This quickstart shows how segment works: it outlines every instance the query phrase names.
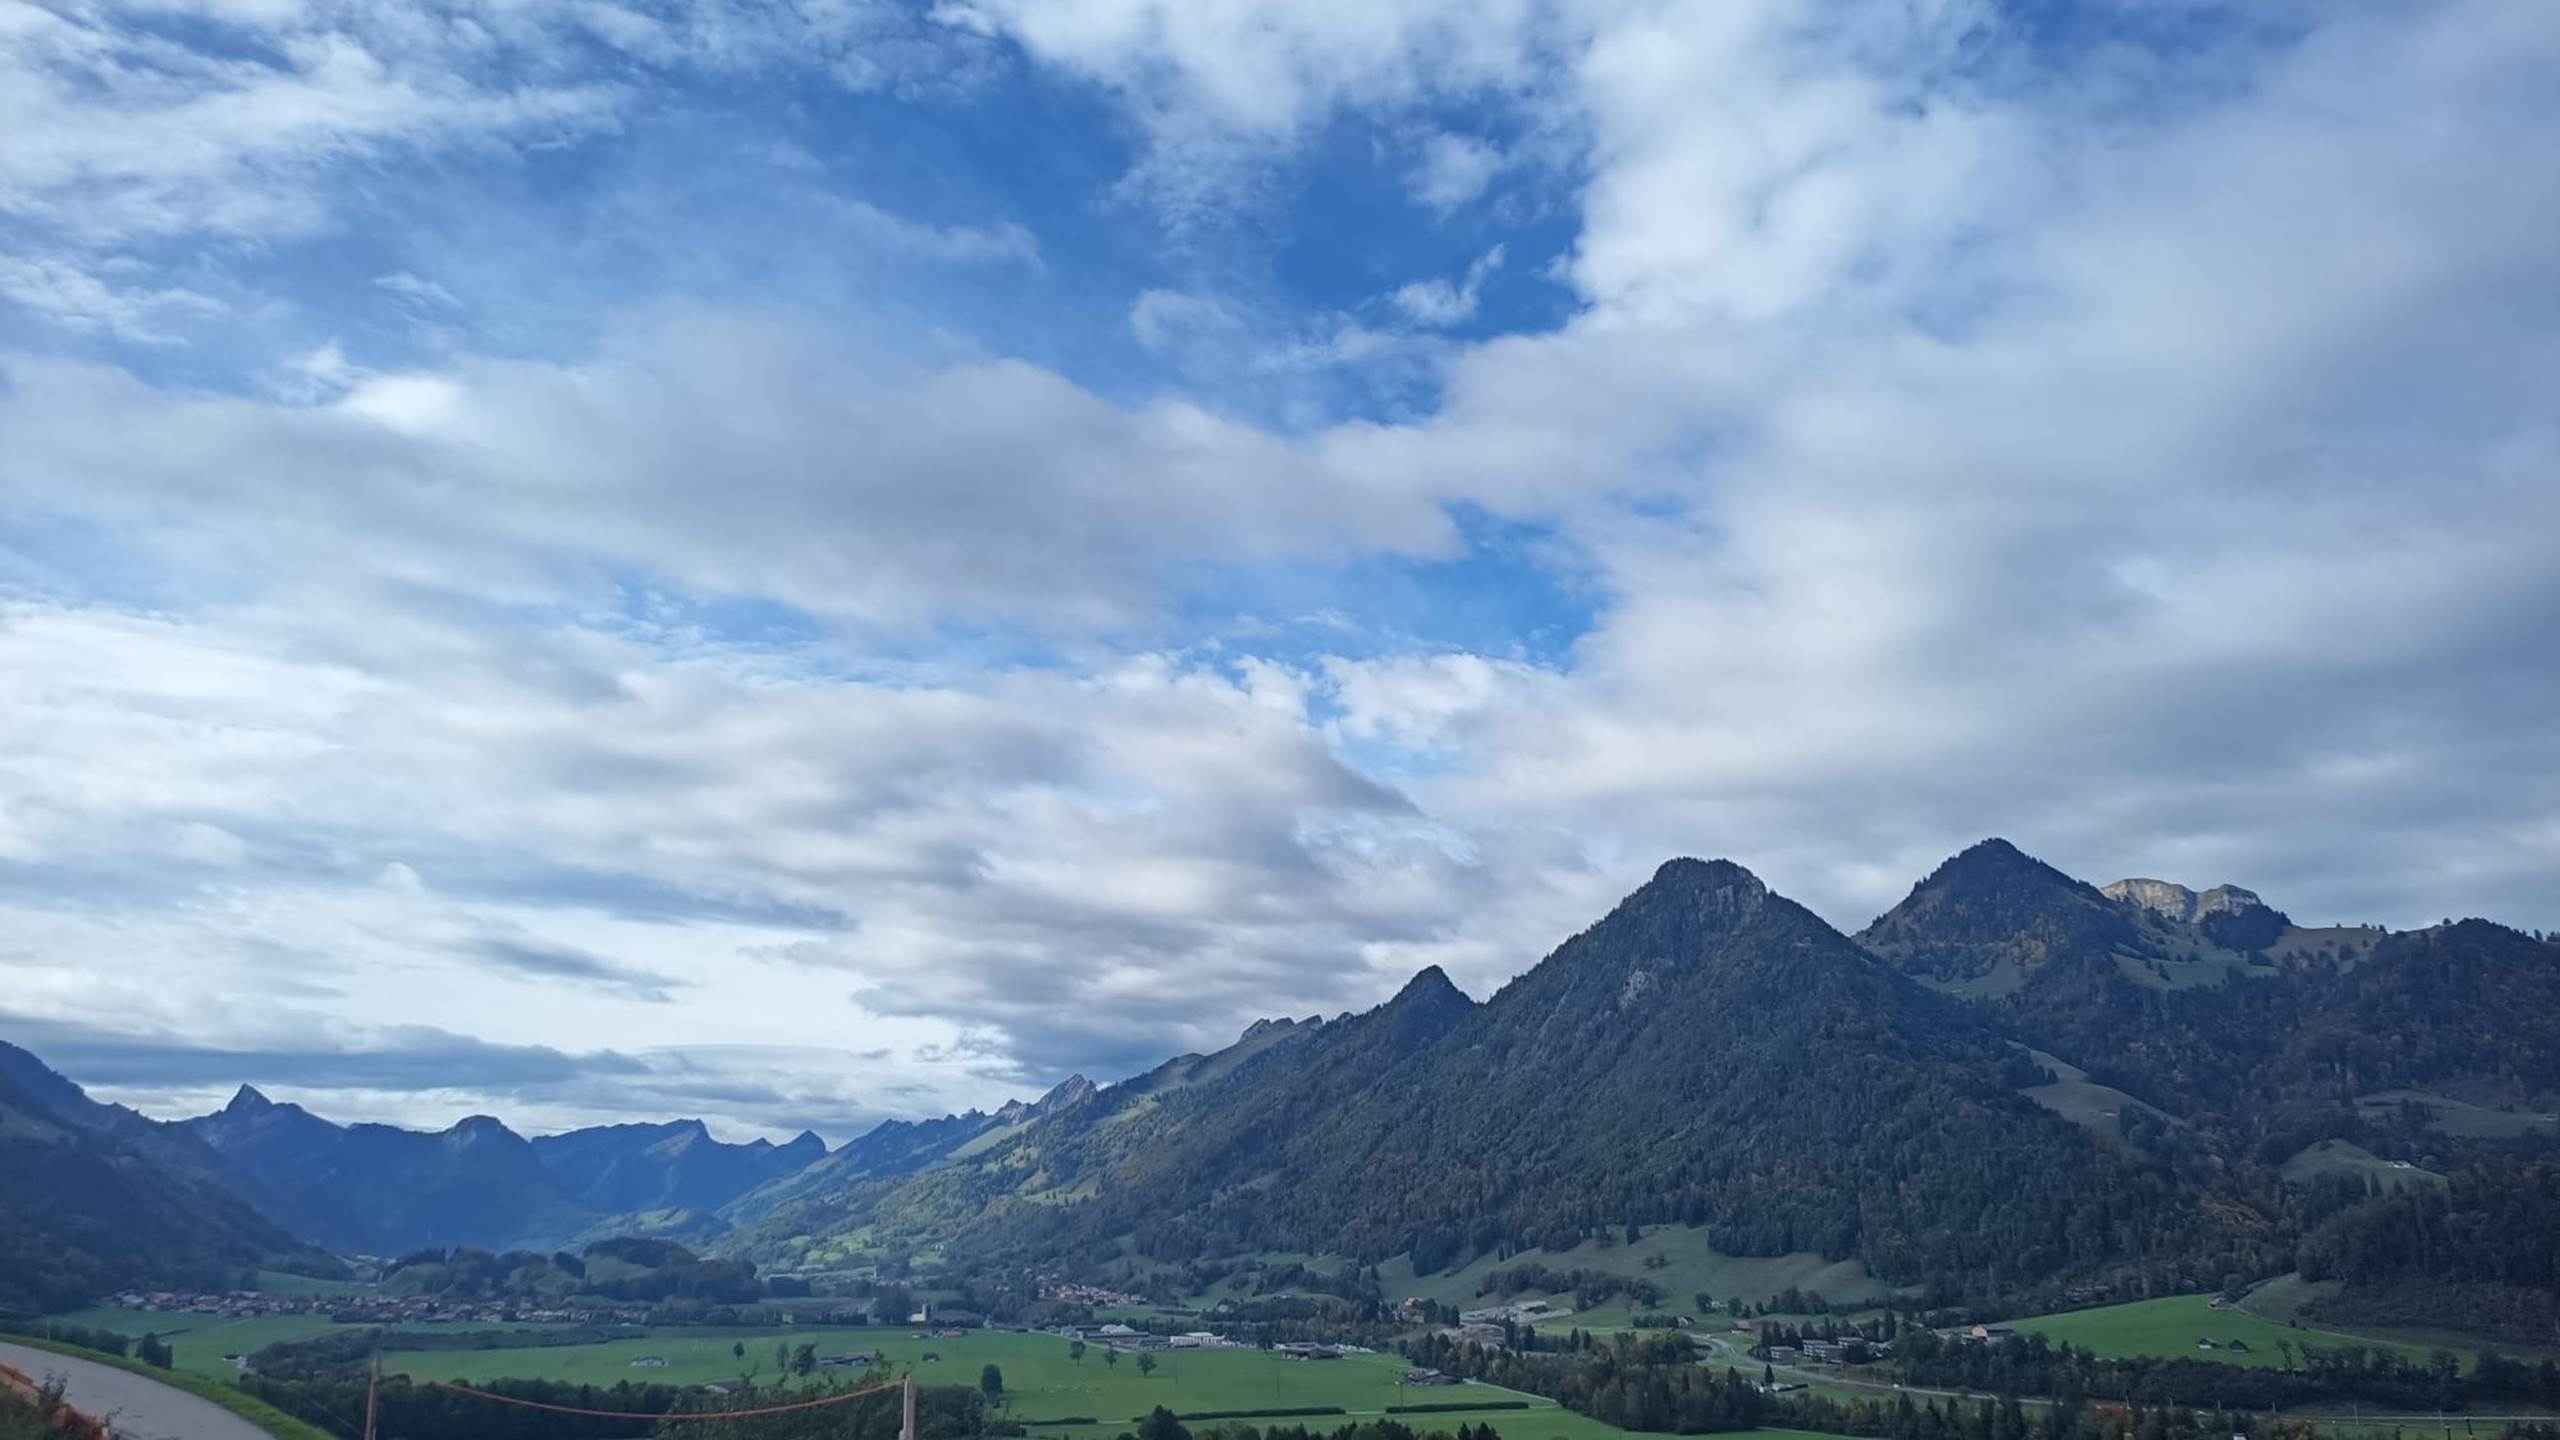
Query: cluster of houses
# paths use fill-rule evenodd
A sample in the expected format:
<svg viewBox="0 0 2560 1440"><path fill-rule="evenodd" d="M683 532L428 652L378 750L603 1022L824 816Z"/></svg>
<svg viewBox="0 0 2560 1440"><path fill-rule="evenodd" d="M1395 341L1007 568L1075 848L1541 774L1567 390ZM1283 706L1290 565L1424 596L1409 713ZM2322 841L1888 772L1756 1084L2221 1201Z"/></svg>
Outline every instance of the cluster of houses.
<svg viewBox="0 0 2560 1440"><path fill-rule="evenodd" d="M1048 1300L1094 1307L1138 1307L1152 1303L1145 1297L1090 1284L1043 1279L1039 1289L1040 1298Z"/></svg>
<svg viewBox="0 0 2560 1440"><path fill-rule="evenodd" d="M472 1322L498 1324L607 1324L626 1317L611 1309L528 1308L514 1301L461 1301L418 1296L287 1295L251 1292L134 1291L120 1292L109 1301L116 1307L133 1310L207 1315L239 1319L311 1314L324 1315L340 1323L399 1324Z"/></svg>
<svg viewBox="0 0 2560 1440"><path fill-rule="evenodd" d="M1572 1312L1545 1299L1530 1299L1508 1304L1462 1311L1459 1318L1462 1324L1486 1324L1499 1325L1505 1323L1527 1324L1557 1319Z"/></svg>
<svg viewBox="0 0 2560 1440"><path fill-rule="evenodd" d="M1775 1345L1768 1347L1767 1358L1772 1364L1818 1366L1851 1363L1853 1358L1869 1354L1883 1347L1878 1343L1854 1337L1840 1340L1808 1339L1796 1345Z"/></svg>
<svg viewBox="0 0 2560 1440"><path fill-rule="evenodd" d="M113 1295L108 1303L121 1309L216 1315L231 1319L329 1312L345 1302L335 1298L281 1295L245 1291L225 1292L147 1291L130 1290Z"/></svg>
<svg viewBox="0 0 2560 1440"><path fill-rule="evenodd" d="M1251 1346L1207 1330L1167 1335L1151 1333L1120 1323L1106 1323L1098 1325L1056 1327L1051 1333L1090 1345L1119 1350L1241 1349Z"/></svg>

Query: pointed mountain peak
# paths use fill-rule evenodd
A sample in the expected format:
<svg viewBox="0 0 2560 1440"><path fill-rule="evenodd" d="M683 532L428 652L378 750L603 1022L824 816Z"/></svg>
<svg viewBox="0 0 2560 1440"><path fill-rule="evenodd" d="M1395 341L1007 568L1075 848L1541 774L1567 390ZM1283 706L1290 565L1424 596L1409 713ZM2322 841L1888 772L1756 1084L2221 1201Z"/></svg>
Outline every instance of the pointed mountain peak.
<svg viewBox="0 0 2560 1440"><path fill-rule="evenodd" d="M1086 1077L1078 1073L1061 1082L1041 1097L1031 1108L1033 1114L1045 1114L1078 1104L1097 1093L1097 1087Z"/></svg>
<svg viewBox="0 0 2560 1440"><path fill-rule="evenodd" d="M1939 868L1939 874L1955 873L1966 874L2043 871L2052 869L2025 853L2005 838L1995 836L1978 841L1952 857Z"/></svg>
<svg viewBox="0 0 2560 1440"><path fill-rule="evenodd" d="M221 1113L228 1115L246 1115L259 1113L276 1108L275 1103L253 1086L243 1083Z"/></svg>
<svg viewBox="0 0 2560 1440"><path fill-rule="evenodd" d="M1419 1004L1438 1004L1454 999L1463 1004L1472 1005L1472 1001L1450 979L1441 967L1435 964L1425 968L1412 977L1388 1003L1392 1007L1403 1007Z"/></svg>
<svg viewBox="0 0 2560 1440"><path fill-rule="evenodd" d="M2060 959L2110 965L2113 950L2135 939L2129 912L2087 884L1995 837L1977 843L1941 864L1902 901L1858 935L1861 943L1908 973L1945 983L2001 974L2007 966L2021 973Z"/></svg>
<svg viewBox="0 0 2560 1440"><path fill-rule="evenodd" d="M804 1129L790 1141L777 1148L779 1153L796 1154L804 1153L821 1154L826 1150L825 1142L813 1131Z"/></svg>
<svg viewBox="0 0 2560 1440"><path fill-rule="evenodd" d="M1772 897L1767 885L1747 868L1728 859L1701 860L1693 857L1678 857L1661 864L1650 881L1625 898L1613 913L1676 915L1683 924L1697 924L1711 933L1729 932L1760 912Z"/></svg>
<svg viewBox="0 0 2560 1440"><path fill-rule="evenodd" d="M1942 863L1912 891L1915 898L1923 892L1956 889L1976 890L1986 888L2067 890L2080 893L2088 901L2104 899L2094 887L2026 853L2005 839L1994 837L1977 842Z"/></svg>

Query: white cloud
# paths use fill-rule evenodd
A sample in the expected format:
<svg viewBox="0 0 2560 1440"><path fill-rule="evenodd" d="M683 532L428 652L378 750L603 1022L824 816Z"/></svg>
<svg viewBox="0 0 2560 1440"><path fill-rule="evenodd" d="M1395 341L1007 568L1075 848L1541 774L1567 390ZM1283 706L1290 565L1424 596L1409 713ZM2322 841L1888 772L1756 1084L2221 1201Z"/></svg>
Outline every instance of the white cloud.
<svg viewBox="0 0 2560 1440"><path fill-rule="evenodd" d="M1445 215L1481 197L1506 162L1501 150L1475 137L1441 132L1426 138L1407 181L1417 201Z"/></svg>
<svg viewBox="0 0 2560 1440"><path fill-rule="evenodd" d="M1259 169L1339 108L1396 110L1433 98L1455 100L1481 94L1507 96L1541 85L1549 62L1551 17L1533 0L1414 0L1393 4L1276 4L1252 0L945 0L934 13L949 24L1012 39L1040 61L1087 78L1119 95L1146 134L1147 152L1132 180L1178 220L1256 193Z"/></svg>
<svg viewBox="0 0 2560 1440"><path fill-rule="evenodd" d="M419 305L445 309L459 309L462 303L442 285L407 271L400 271L376 277L374 284L388 292Z"/></svg>
<svg viewBox="0 0 2560 1440"><path fill-rule="evenodd" d="M1448 327L1473 317L1479 305L1481 289L1486 278L1502 266L1506 249L1498 244L1471 264L1459 282L1437 279L1412 282L1400 287L1390 298L1409 320L1423 326Z"/></svg>
<svg viewBox="0 0 2560 1440"><path fill-rule="evenodd" d="M1122 410L1036 367L1001 360L903 375L790 330L689 311L641 328L584 366L470 359L438 373L345 375L352 388L326 411L162 395L100 370L32 361L12 368L0 406L0 492L37 511L70 510L112 522L193 509L210 524L261 514L252 543L270 564L344 567L343 534L371 534L368 565L424 575L459 562L469 583L519 595L547 594L568 566L632 566L697 592L763 596L833 617L892 627L929 626L956 615L1007 619L1061 632L1149 619L1154 566L1180 554L1274 561L1373 548L1437 554L1452 535L1432 496L1402 489L1394 476L1340 471L1321 453L1173 400ZM49 482L64 472L85 477L76 491Z"/></svg>

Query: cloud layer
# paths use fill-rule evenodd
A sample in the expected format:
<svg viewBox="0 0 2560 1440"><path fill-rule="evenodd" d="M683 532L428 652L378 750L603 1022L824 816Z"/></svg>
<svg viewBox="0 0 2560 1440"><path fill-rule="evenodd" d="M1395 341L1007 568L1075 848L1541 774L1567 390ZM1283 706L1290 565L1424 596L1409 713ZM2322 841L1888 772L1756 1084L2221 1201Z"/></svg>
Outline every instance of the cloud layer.
<svg viewBox="0 0 2560 1440"><path fill-rule="evenodd" d="M806 36L769 14L586 6L575 26L494 10L7 11L0 298L0 877L7 1034L120 1096L175 1111L249 1080L342 1113L439 1123L476 1108L539 1124L683 1112L769 1132L954 1108L1220 1043L1250 1018L1373 1004L1426 962L1488 991L1675 853L1727 854L1852 927L1959 845L1995 831L2080 874L2245 883L2305 919L2415 924L2466 912L2555 926L2560 492L2560 170L2560 20L2501 3L2245 14L2088 5L2031 30L1992 6L1552 5L1059 4L852 8ZM660 255L755 233L755 212L691 216L667 194L723 195L644 132L656 106L767 137L776 213L832 217L783 285L671 264L577 273L558 242L491 248L488 211L552 238L596 215L648 215ZM920 176L881 157L980 123L1050 145L1035 175L989 147Z"/></svg>

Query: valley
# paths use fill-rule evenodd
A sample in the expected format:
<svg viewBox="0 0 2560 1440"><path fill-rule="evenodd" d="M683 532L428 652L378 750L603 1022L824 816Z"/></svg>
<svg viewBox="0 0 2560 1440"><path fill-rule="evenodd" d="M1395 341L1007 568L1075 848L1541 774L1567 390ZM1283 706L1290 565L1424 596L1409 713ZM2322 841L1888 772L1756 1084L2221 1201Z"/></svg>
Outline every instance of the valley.
<svg viewBox="0 0 2560 1440"><path fill-rule="evenodd" d="M2101 891L1992 840L1951 859L1857 937L1842 934L1729 861L1674 860L1603 918L1481 1002L1428 968L1370 1012L1257 1022L1225 1050L1181 1056L1113 1085L1071 1076L1034 1099L825 1140L722 1142L697 1120L524 1136L489 1115L435 1133L336 1123L246 1085L217 1113L168 1122L95 1101L26 1051L0 1046L0 1139L37 1172L84 1177L128 1217L102 1229L23 1186L0 1196L22 1247L59 1235L78 1264L32 1259L1 1275L26 1330L144 1353L335 1432L377 1354L415 1440L468 1414L430 1381L503 1384L660 1413L718 1389L791 1394L865 1372L917 1375L946 1433L1108 1440L1161 1406L1181 1425L1488 1424L1509 1440L1667 1430L1801 1429L1916 1439L1977 1424L1975 1396L2044 1398L2049 1427L2087 1396L2203 1417L2560 1409L2554 1257L2535 1239L2560 1223L2560 1146L2544 1123L2560 1093L2560 948L2478 920L2407 933L2296 925L2249 891L2129 881Z"/></svg>

